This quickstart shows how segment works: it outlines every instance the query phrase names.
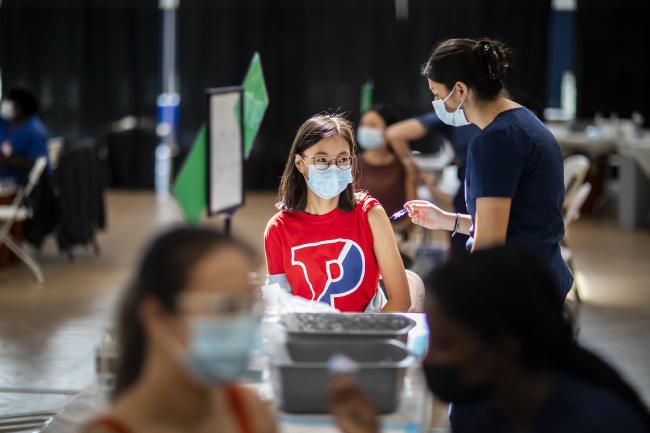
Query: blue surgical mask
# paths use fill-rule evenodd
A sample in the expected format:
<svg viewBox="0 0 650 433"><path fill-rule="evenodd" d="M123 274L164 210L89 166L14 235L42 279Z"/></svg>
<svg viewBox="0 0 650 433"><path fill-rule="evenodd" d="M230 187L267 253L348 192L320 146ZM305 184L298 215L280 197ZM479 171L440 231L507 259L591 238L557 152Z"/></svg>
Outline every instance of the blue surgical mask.
<svg viewBox="0 0 650 433"><path fill-rule="evenodd" d="M434 100L432 103L435 112L438 118L445 124L456 127L469 125L470 123L465 116L464 111L461 107L465 99L464 95L459 105L456 110L452 112L448 112L445 107L444 103L449 99L456 89L456 86L454 88L445 99L441 100L442 99Z"/></svg>
<svg viewBox="0 0 650 433"><path fill-rule="evenodd" d="M326 170L320 170L311 165L307 164L308 168L307 185L316 195L323 199L330 199L337 196L346 189L347 185L353 181L351 168L346 169L342 169L334 165L330 165Z"/></svg>
<svg viewBox="0 0 650 433"><path fill-rule="evenodd" d="M260 339L259 322L253 315L243 314L227 318L196 319L190 323L190 338L189 349L184 358L184 363L195 378L202 383L208 386L216 386L231 383L243 377L248 367L252 351L258 348Z"/></svg>
<svg viewBox="0 0 650 433"><path fill-rule="evenodd" d="M361 148L365 150L372 150L380 148L385 144L383 131L379 128L359 127L357 134L357 140Z"/></svg>

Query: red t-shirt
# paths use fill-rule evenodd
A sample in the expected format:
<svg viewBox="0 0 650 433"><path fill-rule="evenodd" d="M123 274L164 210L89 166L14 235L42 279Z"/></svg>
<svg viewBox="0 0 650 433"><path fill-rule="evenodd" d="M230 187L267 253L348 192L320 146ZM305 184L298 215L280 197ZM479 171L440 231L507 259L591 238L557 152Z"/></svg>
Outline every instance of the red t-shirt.
<svg viewBox="0 0 650 433"><path fill-rule="evenodd" d="M374 241L367 214L373 207L381 205L372 197L367 195L358 201L353 210L345 212L338 207L325 215L313 215L300 211L282 211L273 216L267 225L265 233L265 250L268 275L285 274L294 295L326 303L342 311L349 312L363 312L376 293L380 270L373 250Z"/></svg>

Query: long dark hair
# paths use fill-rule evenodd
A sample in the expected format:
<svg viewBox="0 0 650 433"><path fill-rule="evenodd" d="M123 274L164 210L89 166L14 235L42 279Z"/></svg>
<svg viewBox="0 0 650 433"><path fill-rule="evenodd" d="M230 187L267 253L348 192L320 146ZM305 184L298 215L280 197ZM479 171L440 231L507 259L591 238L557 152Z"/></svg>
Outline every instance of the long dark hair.
<svg viewBox="0 0 650 433"><path fill-rule="evenodd" d="M362 116L367 113L371 112L375 112L381 117L384 122L386 127L388 127L393 124L399 121L398 115L393 107L387 104L383 103L376 103L367 110L362 113Z"/></svg>
<svg viewBox="0 0 650 433"><path fill-rule="evenodd" d="M186 286L196 264L204 257L218 248L227 246L239 248L254 260L255 256L251 248L239 241L210 228L202 227L181 226L170 230L157 237L146 250L132 282L124 294L118 313L118 351L119 355L116 385L113 397L116 398L133 385L141 374L147 349L147 339L140 318L140 306L145 298L152 297L156 299L165 311L171 314L177 312L179 294Z"/></svg>
<svg viewBox="0 0 650 433"><path fill-rule="evenodd" d="M285 168L280 183L278 209L292 211L296 210L303 211L307 203L307 186L304 178L295 165L295 156L299 155L323 139L339 135L348 142L351 156L357 155L357 147L352 125L343 115L334 113L323 113L311 117L302 124L295 136ZM353 180L340 195L338 207L345 212L353 209L356 203L356 191L357 165L355 157L352 164Z"/></svg>
<svg viewBox="0 0 650 433"><path fill-rule="evenodd" d="M434 271L427 279L427 289L445 311L474 331L480 338L489 343L496 341L500 337L514 337L520 342L522 351L522 364L532 368L544 368L559 372L566 372L578 377L591 384L608 390L633 407L642 417L646 425L650 428L650 414L637 393L621 376L616 370L595 354L583 347L576 341L572 318L564 306L564 302L556 283L548 271L531 255L512 247L497 247L478 251L470 255L452 260Z"/></svg>
<svg viewBox="0 0 650 433"><path fill-rule="evenodd" d="M512 53L502 42L485 38L477 39L450 39L442 42L437 45L427 63L423 66L422 74L433 81L443 84L450 90L458 82L463 82L474 91L477 101L484 102L492 100L501 94L504 89L503 80L506 73L510 66Z"/></svg>

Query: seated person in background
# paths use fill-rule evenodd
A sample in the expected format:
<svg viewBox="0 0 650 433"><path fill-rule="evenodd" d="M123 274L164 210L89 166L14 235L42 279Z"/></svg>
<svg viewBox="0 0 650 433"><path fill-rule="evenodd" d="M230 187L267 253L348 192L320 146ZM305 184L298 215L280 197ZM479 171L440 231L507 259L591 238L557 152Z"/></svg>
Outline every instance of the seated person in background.
<svg viewBox="0 0 650 433"><path fill-rule="evenodd" d="M433 110L415 118L404 120L394 124L387 128L386 133L387 142L392 146L396 153L402 160L411 176L417 179L421 177L420 172L411 154L408 142L420 139L432 132L437 132L443 135L450 143L455 153L460 185L453 199L453 205L455 212L466 213L465 194L464 183L468 144L481 129L472 124L458 127L453 127L442 122ZM436 176L424 174L421 178L429 188L434 198L446 206L448 203L444 193L438 189ZM450 239L450 256L467 254L466 245L468 237L462 234L458 234Z"/></svg>
<svg viewBox="0 0 650 433"><path fill-rule="evenodd" d="M36 159L43 156L47 157L47 142L49 133L37 115L38 109L38 103L35 97L29 90L18 87L10 88L0 104L0 180L12 180L18 185L26 185L28 173Z"/></svg>
<svg viewBox="0 0 650 433"><path fill-rule="evenodd" d="M574 329L552 275L528 254L512 247L498 247L478 251L450 262L434 271L427 282L426 312L430 332L429 349L423 363L423 372L430 390L441 400L453 403L450 412L452 433L506 433L525 432L548 433L646 433L650 432L650 413L634 389L626 383L615 369L576 341ZM345 433L375 433L372 406L350 379L338 377L332 386L334 411Z"/></svg>
<svg viewBox="0 0 650 433"><path fill-rule="evenodd" d="M386 140L385 133L387 127L396 122L396 116L390 107L378 104L371 108L362 115L357 133L357 141L362 152L359 160L359 176L358 183L360 188L375 197L389 215L402 209L405 202L416 198L416 180L408 176L401 161L396 155ZM411 223L407 220L402 220L401 225L405 222Z"/></svg>
<svg viewBox="0 0 650 433"><path fill-rule="evenodd" d="M241 433L276 432L275 422L269 410L256 394L235 383L243 374L258 335L259 317L255 314L256 294L247 274L256 268L251 250L242 244L211 229L196 227L181 227L169 231L156 239L146 252L134 280L125 294L120 308L118 341L120 358L113 406L108 414L89 423L84 429L84 433L208 432Z"/></svg>
<svg viewBox="0 0 650 433"><path fill-rule="evenodd" d="M269 283L277 283L294 294L310 300L319 301L348 312L379 311L407 311L411 305L406 276L389 219L378 201L367 194L358 193L356 186L356 145L352 126L343 116L334 114L315 115L302 124L295 137L281 181L279 192L279 212L268 221L265 233L265 250ZM377 289L380 272L387 291L387 302L382 308L381 292Z"/></svg>

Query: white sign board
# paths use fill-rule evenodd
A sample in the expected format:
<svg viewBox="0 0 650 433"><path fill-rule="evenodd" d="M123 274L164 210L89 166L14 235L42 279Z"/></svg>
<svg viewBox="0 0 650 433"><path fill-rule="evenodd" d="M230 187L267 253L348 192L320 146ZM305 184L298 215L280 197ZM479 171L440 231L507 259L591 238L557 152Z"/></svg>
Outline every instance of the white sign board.
<svg viewBox="0 0 650 433"><path fill-rule="evenodd" d="M243 127L242 123L243 115L243 93L241 87L233 87L229 88L215 89L208 90L208 177L208 214L213 215L224 212L231 212L243 205L244 198L243 183Z"/></svg>

